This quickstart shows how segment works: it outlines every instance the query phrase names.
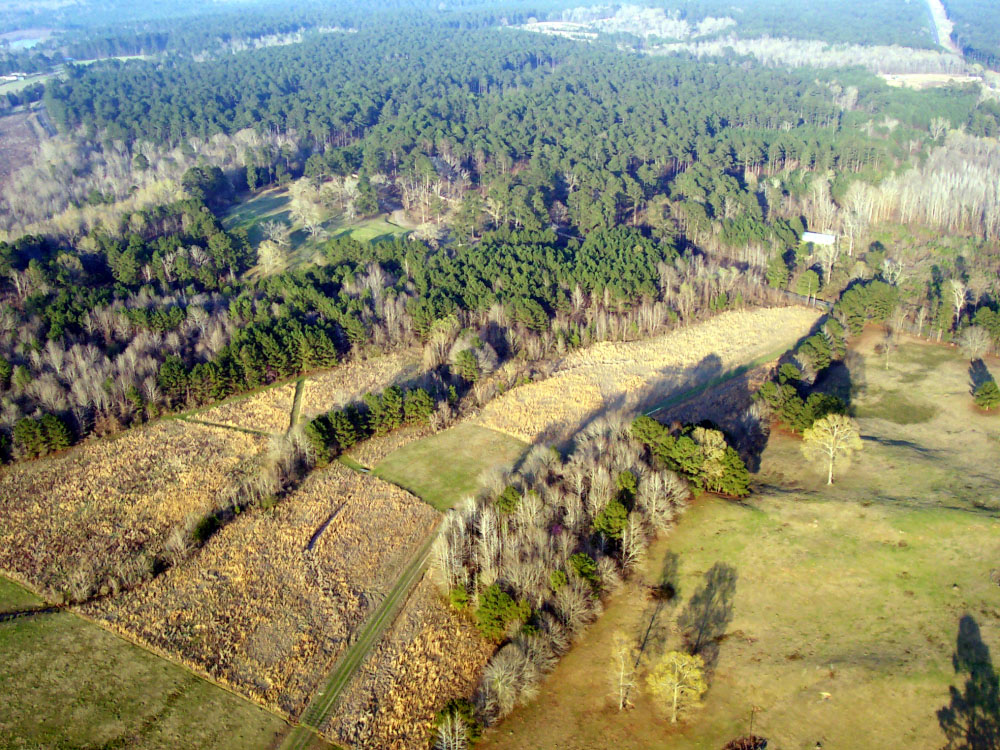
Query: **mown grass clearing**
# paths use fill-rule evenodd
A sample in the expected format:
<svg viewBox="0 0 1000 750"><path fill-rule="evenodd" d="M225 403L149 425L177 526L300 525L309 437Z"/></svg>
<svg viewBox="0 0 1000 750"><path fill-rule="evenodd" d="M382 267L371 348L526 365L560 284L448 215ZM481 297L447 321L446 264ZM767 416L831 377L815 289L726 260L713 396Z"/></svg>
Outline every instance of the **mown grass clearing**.
<svg viewBox="0 0 1000 750"><path fill-rule="evenodd" d="M58 612L0 622L0 748L120 747L125 748L216 748L238 750L270 747L286 729L285 722L275 716L161 658L139 648L70 613ZM0 612L17 611L42 605L36 596L0 577Z"/></svg>
<svg viewBox="0 0 1000 750"><path fill-rule="evenodd" d="M258 193L236 204L222 216L222 224L229 230L240 228L246 230L250 241L255 246L267 238L262 225L268 221L278 221L290 227L290 249L285 267L293 268L303 264L321 262L319 251L322 242L310 236L301 224L292 217L291 200L288 190L284 188L272 188ZM388 220L385 216L350 220L335 212L331 212L325 219L322 225L328 237L348 236L360 241L379 241L404 236L409 230Z"/></svg>
<svg viewBox="0 0 1000 750"><path fill-rule="evenodd" d="M904 392L917 407L937 409L926 422L860 417L865 451L830 489L800 454L798 439L775 433L762 459L757 493L744 505L707 497L697 502L670 537L656 542L639 577L609 599L607 611L545 681L540 697L490 732L482 748L558 747L563 748L718 748L747 730L752 706L757 706L753 730L779 748L850 747L940 747L947 742L936 713L949 704L949 685L963 686L969 674L956 674L951 663L961 618L971 614L994 653L1000 646L1000 620L994 570L1000 555L1000 525L995 506L1000 478L992 469L1000 456L1000 422L968 410L967 362L950 350L907 343L888 371L868 345L850 369L859 408L908 378L915 383ZM619 714L608 693L612 633L619 628L646 645L640 663L645 671L658 653L682 645L676 618L716 562L734 567L737 576L731 620L719 629L718 657L704 706L674 727L649 701L640 676L633 709ZM649 598L652 587L670 583L677 596L664 602Z"/></svg>
<svg viewBox="0 0 1000 750"><path fill-rule="evenodd" d="M446 510L479 489L481 474L493 467L513 464L527 449L527 445L517 439L490 429L469 424L462 424L445 431L408 444L392 453L373 468L376 475L408 490L439 510Z"/></svg>

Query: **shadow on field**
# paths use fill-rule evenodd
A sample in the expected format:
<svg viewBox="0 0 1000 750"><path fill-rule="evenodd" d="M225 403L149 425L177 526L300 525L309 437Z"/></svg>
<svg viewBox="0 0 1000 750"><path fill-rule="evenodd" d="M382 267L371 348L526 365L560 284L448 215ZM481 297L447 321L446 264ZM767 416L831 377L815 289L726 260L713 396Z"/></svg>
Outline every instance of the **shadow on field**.
<svg viewBox="0 0 1000 750"><path fill-rule="evenodd" d="M641 620L647 624L640 641L635 663L637 667L648 649L654 654L658 654L664 652L669 631L669 618L662 618L664 610L673 609L676 605L680 596L678 575L679 571L679 558L676 553L668 552L664 560L660 575L655 585L650 588L650 603Z"/></svg>
<svg viewBox="0 0 1000 750"><path fill-rule="evenodd" d="M972 615L965 615L960 619L955 651L952 660L956 674L968 674L962 691L954 686L950 687L950 703L937 712L939 724L948 741L945 750L995 750L1000 747L1000 682L992 664L989 649L982 641L979 627Z"/></svg>
<svg viewBox="0 0 1000 750"><path fill-rule="evenodd" d="M986 365L982 359L976 359L971 362L969 367L970 387L970 392L973 393L981 386L993 378Z"/></svg>
<svg viewBox="0 0 1000 750"><path fill-rule="evenodd" d="M678 618L678 624L682 632L688 649L691 653L700 655L704 660L706 667L711 670L717 661L720 643L726 634L727 628L733 617L733 603L738 575L736 568L728 564L719 562L714 565L705 575L704 583L695 593Z"/></svg>

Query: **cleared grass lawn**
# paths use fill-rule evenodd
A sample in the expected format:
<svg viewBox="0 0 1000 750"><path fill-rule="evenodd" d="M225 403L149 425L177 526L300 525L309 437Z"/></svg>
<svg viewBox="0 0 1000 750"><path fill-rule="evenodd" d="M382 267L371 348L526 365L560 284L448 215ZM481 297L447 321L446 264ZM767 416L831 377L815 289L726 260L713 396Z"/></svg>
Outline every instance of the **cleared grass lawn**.
<svg viewBox="0 0 1000 750"><path fill-rule="evenodd" d="M270 747L287 727L281 719L161 658L115 636L69 612L55 612L0 622L0 748L192 748L217 748L239 750ZM18 611L43 604L35 596L10 581L0 578L0 612Z"/></svg>
<svg viewBox="0 0 1000 750"><path fill-rule="evenodd" d="M408 490L439 510L445 510L479 490L481 473L495 466L512 465L529 447L515 438L484 427L468 424L462 424L426 438L410 443L395 451L374 467L374 474Z"/></svg>
<svg viewBox="0 0 1000 750"><path fill-rule="evenodd" d="M763 457L757 492L743 505L709 497L698 500L671 535L655 543L640 575L609 599L607 610L544 682L539 698L491 731L479 748L633 749L657 747L716 750L748 729L751 707L758 706L753 729L775 748L811 750L821 743L824 748L936 748L946 743L936 712L949 705L951 684L963 690L969 672L957 674L951 664L961 617L971 614L995 657L1000 646L1000 597L993 572L1000 559L1000 522L998 518L1000 421L969 410L967 361L948 349L907 343L887 371L868 346L851 366L851 388L859 414L897 391L923 411L919 422L891 399L878 416L860 417L865 451L830 489L823 476L805 463L796 438L774 433ZM704 706L673 727L647 698L644 677L657 654L682 645L677 617L716 562L732 566L737 574L731 620L719 628L718 654ZM644 645L634 709L619 713L609 697L608 667L613 632L619 628ZM653 600L650 590L667 582L678 592L671 601ZM998 706L978 706L987 715Z"/></svg>
<svg viewBox="0 0 1000 750"><path fill-rule="evenodd" d="M294 267L302 264L320 262L319 249L322 243L310 237L301 224L292 218L289 192L284 188L272 188L261 192L238 203L227 211L222 217L222 225L229 230L240 228L245 229L251 242L255 246L266 238L261 226L263 222L274 220L284 223L291 228L291 249L286 267ZM330 237L349 236L359 241L381 241L406 235L409 230L388 220L384 216L348 221L338 214L332 212L322 224Z"/></svg>

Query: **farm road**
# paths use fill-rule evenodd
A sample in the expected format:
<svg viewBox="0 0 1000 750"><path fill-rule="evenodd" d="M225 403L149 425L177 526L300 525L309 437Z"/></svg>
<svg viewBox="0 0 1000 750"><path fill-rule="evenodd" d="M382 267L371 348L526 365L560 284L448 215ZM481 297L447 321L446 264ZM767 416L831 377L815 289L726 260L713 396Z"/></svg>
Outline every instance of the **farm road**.
<svg viewBox="0 0 1000 750"><path fill-rule="evenodd" d="M436 530L431 532L380 605L369 617L359 632L355 641L338 660L324 683L302 715L299 725L288 734L279 750L305 750L323 725L328 721L341 695L383 632L395 619L411 592L422 576L431 553L432 546L437 534Z"/></svg>

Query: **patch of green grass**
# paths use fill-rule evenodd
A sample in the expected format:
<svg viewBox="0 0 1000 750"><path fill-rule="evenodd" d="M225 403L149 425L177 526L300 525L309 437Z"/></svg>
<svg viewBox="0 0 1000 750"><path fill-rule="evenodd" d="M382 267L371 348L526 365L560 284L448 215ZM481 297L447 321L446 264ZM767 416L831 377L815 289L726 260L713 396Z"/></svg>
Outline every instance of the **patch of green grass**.
<svg viewBox="0 0 1000 750"><path fill-rule="evenodd" d="M883 390L869 391L867 399L855 407L855 416L860 418L881 419L903 425L919 424L930 421L938 413L938 409L929 403L915 401L899 390ZM877 395L877 400L872 399Z"/></svg>
<svg viewBox="0 0 1000 750"><path fill-rule="evenodd" d="M14 619L0 625L0 747L78 748L218 748L224 750L240 750L271 747L287 727L280 718L136 646L71 613L65 611ZM39 604L38 599L0 577L0 610Z"/></svg>
<svg viewBox="0 0 1000 750"><path fill-rule="evenodd" d="M44 604L42 600L26 589L14 582L0 577L0 613L15 612L40 606Z"/></svg>
<svg viewBox="0 0 1000 750"><path fill-rule="evenodd" d="M467 496L475 494L480 488L480 478L484 471L494 466L511 465L519 459L528 448L522 441L499 432L475 425L462 424L455 427L406 445L392 453L374 467L375 475L408 490L439 510L447 510Z"/></svg>

